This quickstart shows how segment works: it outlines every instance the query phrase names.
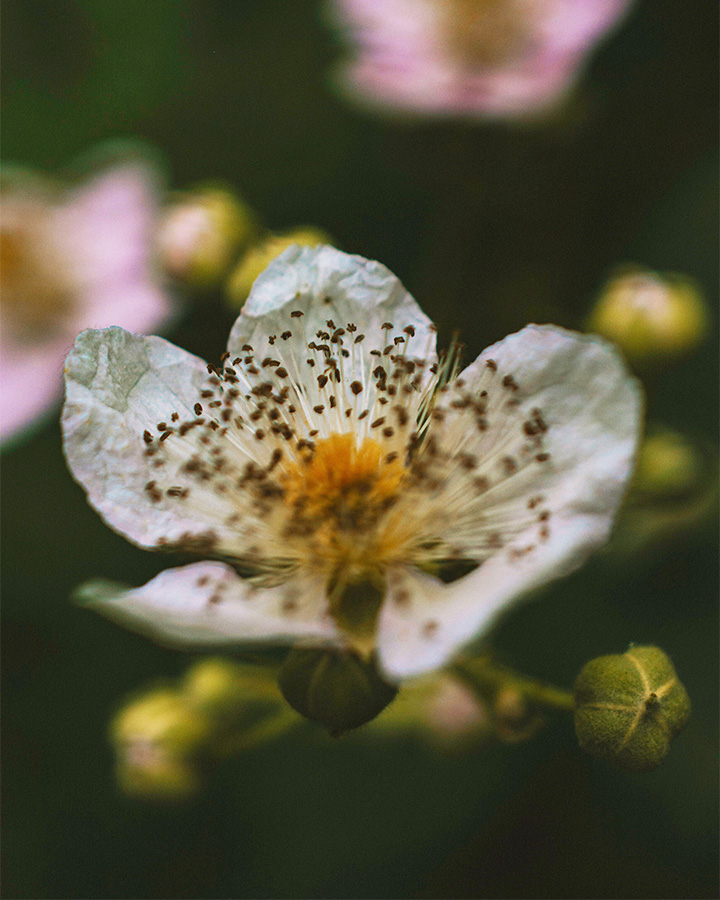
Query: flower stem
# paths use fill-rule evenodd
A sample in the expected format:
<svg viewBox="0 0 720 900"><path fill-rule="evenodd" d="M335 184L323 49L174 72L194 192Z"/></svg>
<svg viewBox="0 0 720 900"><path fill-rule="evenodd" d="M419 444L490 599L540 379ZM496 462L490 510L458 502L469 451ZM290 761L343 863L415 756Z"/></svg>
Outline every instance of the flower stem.
<svg viewBox="0 0 720 900"><path fill-rule="evenodd" d="M474 658L467 657L459 659L452 667L452 672L485 700L489 696L494 696L501 688L511 688L519 692L529 701L540 706L572 713L575 705L573 693L563 689L529 677L515 671L495 661L491 654L485 654Z"/></svg>
<svg viewBox="0 0 720 900"><path fill-rule="evenodd" d="M263 719L255 725L233 736L226 738L217 752L219 756L229 757L261 745L278 737L284 733L291 730L303 721L293 710L283 707L280 711Z"/></svg>

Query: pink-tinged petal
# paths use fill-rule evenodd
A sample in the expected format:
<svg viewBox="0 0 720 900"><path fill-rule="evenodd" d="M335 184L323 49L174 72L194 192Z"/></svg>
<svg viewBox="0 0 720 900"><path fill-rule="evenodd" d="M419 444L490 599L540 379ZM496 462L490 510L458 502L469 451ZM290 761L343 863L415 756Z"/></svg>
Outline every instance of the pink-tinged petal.
<svg viewBox="0 0 720 900"><path fill-rule="evenodd" d="M2 224L9 240L19 243L17 270L6 290L12 289L12 307L5 310L0 346L0 375L3 397L0 412L0 438L18 435L60 394L64 360L77 334L87 327L97 328L115 324L138 332L151 331L167 318L171 308L170 297L161 288L151 260L158 206L158 184L153 168L137 160L127 160L104 170L64 193L29 173L19 171L2 181L5 204Z"/></svg>
<svg viewBox="0 0 720 900"><path fill-rule="evenodd" d="M158 214L159 185L153 169L138 162L127 162L105 170L67 195L64 203L55 212L56 227L73 261L73 270L80 298L78 317L82 327L102 327L115 324L134 331L147 331L157 326L170 312L169 296L160 289L152 258Z"/></svg>
<svg viewBox="0 0 720 900"><path fill-rule="evenodd" d="M405 113L486 117L539 116L555 106L572 88L584 59L595 43L622 19L632 0L502 0L491 4L486 0L454 2L450 0L337 0L331 8L331 18L346 35L357 55L339 67L336 78L342 90L363 103Z"/></svg>
<svg viewBox="0 0 720 900"><path fill-rule="evenodd" d="M631 474L641 427L642 399L639 385L628 373L617 351L609 343L549 326L531 326L489 348L460 375L464 396L482 405L450 403L440 427L430 430L440 453L470 462L472 476L451 473L438 494L448 512L446 539L457 547L461 556L481 562L478 569L450 584L403 569L393 574L379 624L380 659L387 674L397 679L435 668L490 625L507 605L526 593L576 569L591 553L605 542Z"/></svg>
<svg viewBox="0 0 720 900"><path fill-rule="evenodd" d="M105 582L91 582L79 591L80 600L119 623L161 642L183 647L203 645L254 643L293 643L304 640L316 646L342 642L336 628L326 611L325 595L321 581L309 577L295 579L277 587L256 587L239 577L232 568L220 562L203 562L164 571L141 588L126 590Z"/></svg>
<svg viewBox="0 0 720 900"><path fill-rule="evenodd" d="M62 338L36 345L27 346L11 342L3 329L0 345L0 442L4 443L19 435L42 415L61 395L61 377L63 361L72 342Z"/></svg>
<svg viewBox="0 0 720 900"><path fill-rule="evenodd" d="M171 310L170 296L149 279L135 282L101 285L87 288L84 294L84 306L79 311L79 319L72 330L76 334L83 330L103 328L112 325L117 325L128 331L136 333L152 333L168 320Z"/></svg>

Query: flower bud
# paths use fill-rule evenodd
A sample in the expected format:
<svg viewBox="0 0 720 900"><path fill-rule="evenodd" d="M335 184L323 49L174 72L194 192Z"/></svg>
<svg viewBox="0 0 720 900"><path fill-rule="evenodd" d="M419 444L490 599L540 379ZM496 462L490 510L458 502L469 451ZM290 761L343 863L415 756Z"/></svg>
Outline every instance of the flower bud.
<svg viewBox="0 0 720 900"><path fill-rule="evenodd" d="M167 801L183 801L196 795L202 786L202 779L194 763L183 758L164 753L161 749L154 746L134 745L123 750L118 756L116 771L117 782L124 793L137 798Z"/></svg>
<svg viewBox="0 0 720 900"><path fill-rule="evenodd" d="M199 775L191 758L203 749L211 733L211 724L207 718L187 704L179 693L165 689L158 689L132 702L119 712L111 723L110 736L115 746L117 763L116 768L118 781L122 789L129 794L160 799L183 799L196 793L200 785Z"/></svg>
<svg viewBox="0 0 720 900"><path fill-rule="evenodd" d="M182 755L194 752L208 736L211 730L211 723L202 713L188 705L178 692L159 688L128 704L115 717L110 727L111 739L117 744L141 743L158 745L175 754Z"/></svg>
<svg viewBox="0 0 720 900"><path fill-rule="evenodd" d="M537 733L544 725L544 720L536 705L523 694L517 687L506 685L498 690L495 696L492 709L495 729L498 738L507 743L517 743L528 739Z"/></svg>
<svg viewBox="0 0 720 900"><path fill-rule="evenodd" d="M692 442L679 433L663 430L649 436L643 441L638 454L633 489L647 499L670 500L687 496L702 483L705 467L702 453Z"/></svg>
<svg viewBox="0 0 720 900"><path fill-rule="evenodd" d="M427 741L439 752L459 755L469 751L489 739L492 733L491 716L486 702L462 681L445 670L409 680L403 684L402 689L385 713L368 724L368 732L386 736L412 735Z"/></svg>
<svg viewBox="0 0 720 900"><path fill-rule="evenodd" d="M172 276L195 287L209 287L219 283L240 251L249 243L256 229L253 214L239 199L227 190L217 187L204 187L182 195L168 206L159 227L157 242L161 262Z"/></svg>
<svg viewBox="0 0 720 900"><path fill-rule="evenodd" d="M216 657L203 660L192 666L183 679L182 690L187 703L211 717L216 723L227 725L242 719L249 722L265 712L276 710L282 702L275 678L270 670L258 667L238 664L226 659Z"/></svg>
<svg viewBox="0 0 720 900"><path fill-rule="evenodd" d="M245 302L256 279L275 258L295 243L301 246L317 246L324 243L331 243L329 236L319 229L309 226L305 226L283 233L269 235L248 250L231 274L226 289L232 307L237 309Z"/></svg>
<svg viewBox="0 0 720 900"><path fill-rule="evenodd" d="M289 704L302 715L325 726L334 737L374 719L395 697L397 688L385 682L379 674L373 660L366 661L350 651L294 649L289 654L279 674L280 690Z"/></svg>
<svg viewBox="0 0 720 900"><path fill-rule="evenodd" d="M627 771L638 772L650 771L660 765L668 753L671 741L685 725L690 713L690 700L667 655L655 646L632 646L626 653L599 657L587 663L580 672L575 685L575 730L582 749Z"/></svg>
<svg viewBox="0 0 720 900"><path fill-rule="evenodd" d="M669 362L693 350L707 334L708 326L706 306L697 287L690 280L679 275L669 274L663 275L639 270L627 272L612 279L603 290L589 319L589 329L617 343L632 363L641 368Z"/></svg>

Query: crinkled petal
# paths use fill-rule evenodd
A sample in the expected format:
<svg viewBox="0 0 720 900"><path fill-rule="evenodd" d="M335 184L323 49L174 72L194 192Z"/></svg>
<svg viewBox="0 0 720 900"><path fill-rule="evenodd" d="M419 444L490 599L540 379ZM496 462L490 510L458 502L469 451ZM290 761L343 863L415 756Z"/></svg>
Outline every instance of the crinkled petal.
<svg viewBox="0 0 720 900"><path fill-rule="evenodd" d="M327 615L323 585L319 579L298 578L276 587L266 588L256 587L240 578L230 566L216 562L204 562L164 571L140 588L120 591L107 583L96 582L84 587L81 592L83 602L121 624L163 642L183 646L264 642L286 643L306 638L313 643L330 644L340 640L331 618Z"/></svg>
<svg viewBox="0 0 720 900"><path fill-rule="evenodd" d="M293 246L274 260L255 282L249 297L231 332L228 349L232 356L239 355L244 345L252 345L257 356L274 355L279 351L275 341L268 342L268 336L279 336L291 330L296 353L304 354L308 341L318 341L317 332L333 332L326 322L332 321L337 328L346 329L348 324L357 326L358 332L344 336L344 341L351 353L344 365L345 379L365 378L371 350L382 351L389 342L387 323L399 334L406 328L413 332L404 336L404 352L410 357L419 356L431 363L435 358L435 327L395 276L381 264L323 245L318 247ZM354 343L358 334L366 335L362 343Z"/></svg>
<svg viewBox="0 0 720 900"><path fill-rule="evenodd" d="M66 362L66 401L62 419L65 453L73 475L86 491L91 504L111 526L141 546L152 547L164 544L187 543L188 535L199 537L213 530L218 541L222 539L223 522L228 513L222 500L209 492L205 503L197 507L164 500L154 501L145 486L156 477L155 460L143 438L144 431L155 427L175 411L184 419L194 419L192 403L198 396L207 374L203 361L159 337L134 335L114 327L98 331L88 330L80 335Z"/></svg>
<svg viewBox="0 0 720 900"><path fill-rule="evenodd" d="M475 397L486 391L488 408L478 429L474 405L448 410L441 427L433 432L439 447L472 460L473 471L461 470L445 487L445 505L456 512L450 537L465 557L479 560L480 568L451 584L404 571L392 577L403 582L399 593L409 602L393 603L391 589L380 617L380 658L388 674L399 679L440 665L484 629L507 604L521 595L577 568L592 551L604 543L630 477L641 426L642 400L639 385L628 373L616 350L604 341L551 327L531 326L489 348L461 374L467 392Z"/></svg>
<svg viewBox="0 0 720 900"><path fill-rule="evenodd" d="M490 347L459 375L469 392L490 388L488 376L505 392L505 409L487 413L519 424L519 432L525 435L525 423L539 410L546 427L542 435L542 450L550 454L549 466L544 467L541 479L571 511L613 515L624 493L632 468L642 425L643 399L641 384L629 373L620 354L612 344L596 336L579 334L554 326L531 325ZM474 449L485 452L487 439L495 434L492 421L487 432L472 430L475 437ZM463 411L446 428L467 427L470 423L468 411ZM497 365L496 373L487 367L490 359Z"/></svg>

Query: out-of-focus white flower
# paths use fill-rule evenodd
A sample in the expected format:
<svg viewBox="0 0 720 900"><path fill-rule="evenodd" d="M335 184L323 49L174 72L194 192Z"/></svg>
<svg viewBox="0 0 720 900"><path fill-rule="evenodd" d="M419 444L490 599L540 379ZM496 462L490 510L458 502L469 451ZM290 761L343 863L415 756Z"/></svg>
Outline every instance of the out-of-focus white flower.
<svg viewBox="0 0 720 900"><path fill-rule="evenodd" d="M139 333L156 327L169 312L169 300L154 277L150 258L157 211L158 184L154 169L135 153L93 172L83 181L65 189L24 170L5 169L2 181L2 212L0 220L0 275L2 290L0 310L0 438L7 439L28 426L48 408L61 391L63 362L77 334L85 328L119 324Z"/></svg>
<svg viewBox="0 0 720 900"><path fill-rule="evenodd" d="M288 249L260 276L231 333L222 371L159 338L135 336L118 328L83 333L66 363L67 399L63 417L66 455L72 472L107 523L142 547L194 551L216 559L165 571L140 589L103 593L96 608L150 634L179 644L277 642L354 647L364 653L376 652L385 676L395 681L440 667L520 595L578 567L592 550L605 542L631 471L641 418L641 393L613 347L603 341L550 326L530 326L489 348L458 376L456 354L436 357L434 327L400 283L383 265L325 247ZM446 584L449 568L470 573Z"/></svg>
<svg viewBox="0 0 720 900"><path fill-rule="evenodd" d="M556 106L574 86L586 56L595 43L619 21L631 0L413 0L334 0L329 13L355 50L353 58L342 64L336 76L343 90L366 104L407 113L485 118L539 115Z"/></svg>

